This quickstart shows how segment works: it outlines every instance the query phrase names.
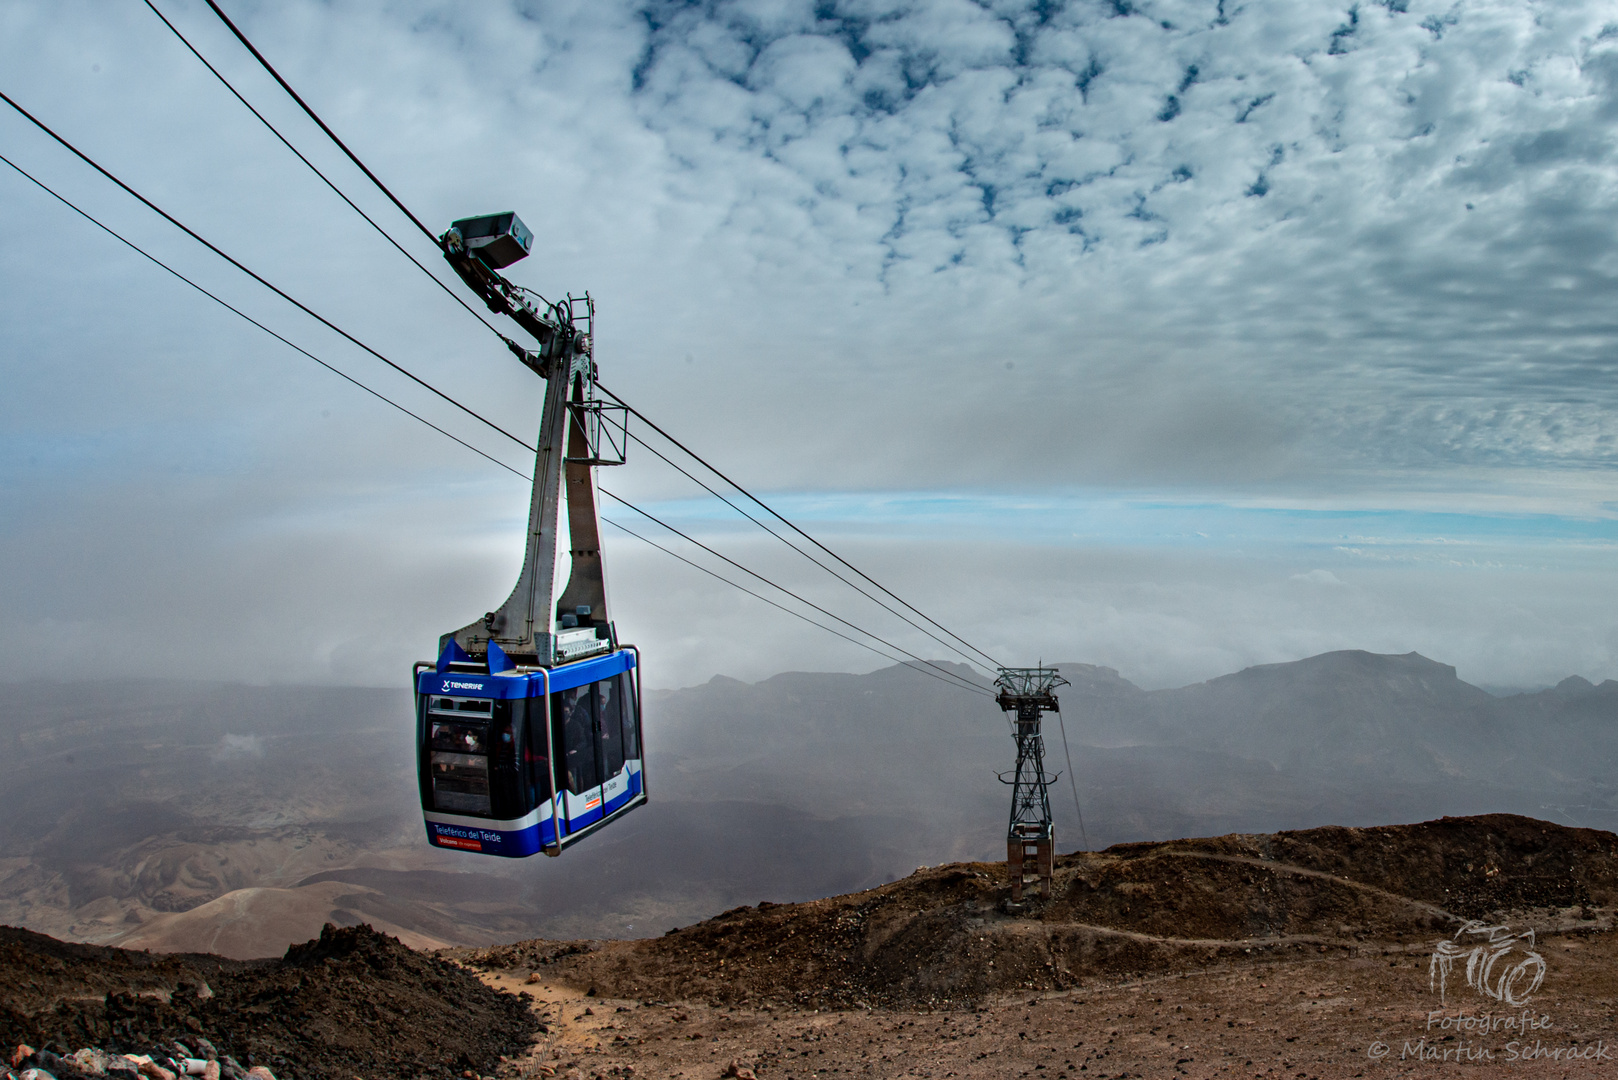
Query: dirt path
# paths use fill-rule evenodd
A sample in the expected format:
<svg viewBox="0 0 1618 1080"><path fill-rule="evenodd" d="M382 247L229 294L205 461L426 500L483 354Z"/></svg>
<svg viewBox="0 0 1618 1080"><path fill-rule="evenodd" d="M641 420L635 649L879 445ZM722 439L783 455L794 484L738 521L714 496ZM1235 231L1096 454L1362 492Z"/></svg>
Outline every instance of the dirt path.
<svg viewBox="0 0 1618 1080"><path fill-rule="evenodd" d="M531 991L553 1029L515 1070L528 1075L706 1080L722 1077L733 1061L753 1070L761 1080L805 1080L830 1077L1008 1078L1015 1077L1254 1077L1262 1080L1436 1075L1444 1065L1470 1076L1611 1077L1618 1072L1618 937L1606 932L1542 941L1548 972L1544 987L1523 1010L1503 1005L1467 989L1443 1002L1429 988L1427 947L1378 948L1345 958L1336 955L1277 961L1002 999L963 1011L822 1011L717 1007L695 1002L649 1002L592 997L558 982L524 985L522 973L483 975L494 986Z"/></svg>

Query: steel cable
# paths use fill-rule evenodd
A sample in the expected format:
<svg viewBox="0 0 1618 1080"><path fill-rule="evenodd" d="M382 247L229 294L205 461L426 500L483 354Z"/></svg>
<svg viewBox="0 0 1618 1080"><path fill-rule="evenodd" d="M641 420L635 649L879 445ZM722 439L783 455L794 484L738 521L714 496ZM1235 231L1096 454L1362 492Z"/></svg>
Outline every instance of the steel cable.
<svg viewBox="0 0 1618 1080"><path fill-rule="evenodd" d="M79 216L166 272L273 338L374 397L525 481L532 482L531 476L492 456L353 377L272 329L148 252L72 202L0 153L0 161ZM609 524L663 552L741 591L829 633L907 667L911 665L893 655L796 612L702 566L610 519L603 518ZM949 672L940 673L924 660L919 662L926 666L912 669L958 688L987 693ZM603 492L622 504L722 559L716 552L667 525L632 503L608 492ZM791 591L731 560L724 560L776 589L805 603ZM854 629L913 659L920 659L877 636L849 624Z"/></svg>
<svg viewBox="0 0 1618 1080"><path fill-rule="evenodd" d="M345 154L394 204L430 240L437 244L437 238L348 147L290 85L213 0L204 0L208 5L255 58L300 107Z"/></svg>
<svg viewBox="0 0 1618 1080"><path fill-rule="evenodd" d="M0 99L54 140L92 168L170 223L251 278L355 345L447 402L531 452L537 452L536 448L422 379L357 338L255 272L167 212L95 161L30 113L1 90Z"/></svg>
<svg viewBox="0 0 1618 1080"><path fill-rule="evenodd" d="M457 292L431 272L378 223L356 204L323 172L302 153L207 60L172 22L149 0L143 1L183 45L205 66L226 89L264 125L274 136L353 210L434 283L490 331L509 344L511 340L474 308Z"/></svg>
<svg viewBox="0 0 1618 1080"><path fill-rule="evenodd" d="M922 667L917 667L866 643L816 621L709 569L638 533L613 519L603 516L602 521L676 559L738 590L809 624L901 665L906 668L939 680L952 688L962 689L959 683L952 682L935 672Z"/></svg>
<svg viewBox="0 0 1618 1080"><path fill-rule="evenodd" d="M456 436L284 337L146 251L76 205L3 155L0 161L83 218L149 261L259 329L362 390L495 464L525 479L531 479L520 471Z"/></svg>
<svg viewBox="0 0 1618 1080"><path fill-rule="evenodd" d="M930 631L871 594L782 535L673 461L639 436L628 433L628 437L745 518L817 566L899 619L972 664L992 674L996 673L969 654Z"/></svg>
<svg viewBox="0 0 1618 1080"><path fill-rule="evenodd" d="M93 168L176 227L282 298L330 329L456 407L533 453L536 448L433 386L358 339L273 284L225 252L115 176L35 117L14 100L0 91L0 98L48 135ZM604 386L599 389L717 477L718 477L760 508L877 589L998 668L999 661L914 607L769 506ZM509 345L510 340L410 254L384 229L365 213L320 170L300 152L255 108L235 88L149 0L144 0L152 11L192 54L267 128L351 208L442 289L451 294L465 309ZM204 0L232 33L321 130L337 145L356 167L437 247L437 239L412 211L358 157L290 85L236 25L213 0ZM978 666L983 664L886 604L817 559L711 488L637 437L637 441L749 520L904 622ZM783 589L780 590L857 631L890 646L920 662L943 672L930 663ZM423 422L486 458L490 456L425 420ZM160 262L157 264L217 300L218 298ZM779 590L781 587L730 560L724 560L767 583ZM417 419L423 418L378 393L379 397ZM278 335L274 335L325 366L330 366ZM344 377L372 393L376 393L345 374ZM491 457L489 459L510 470L511 467ZM703 545L698 545L720 558L718 553ZM972 683L962 683L978 690ZM267 331L255 320L248 319ZM948 673L951 678L957 678L953 673Z"/></svg>
<svg viewBox="0 0 1618 1080"><path fill-rule="evenodd" d="M957 680L959 684L987 697L994 698L994 694L957 674L934 664L841 617L760 575L620 497L601 486L601 492L668 531L741 571L765 583L809 607L858 633L863 634L951 679Z"/></svg>
<svg viewBox="0 0 1618 1080"><path fill-rule="evenodd" d="M895 601L988 661L996 670L1004 666L993 657L970 643L886 588L769 506L741 485L689 448L609 389L597 382L597 388L614 401L760 508Z"/></svg>
<svg viewBox="0 0 1618 1080"><path fill-rule="evenodd" d="M770 507L609 390L599 387L603 392L642 420L666 439L763 510L875 588L976 655L988 661L989 668L997 669L1003 666L994 657L972 644L888 589ZM204 1L240 42L311 119L374 185L436 245L438 240L417 217L336 134L213 0ZM957 647L940 642L965 657ZM935 640L940 640L929 631L922 630ZM984 667L977 660L968 658L971 663ZM898 616L913 626L917 625L903 616ZM833 572L853 588L859 588ZM860 588L861 594L875 600Z"/></svg>

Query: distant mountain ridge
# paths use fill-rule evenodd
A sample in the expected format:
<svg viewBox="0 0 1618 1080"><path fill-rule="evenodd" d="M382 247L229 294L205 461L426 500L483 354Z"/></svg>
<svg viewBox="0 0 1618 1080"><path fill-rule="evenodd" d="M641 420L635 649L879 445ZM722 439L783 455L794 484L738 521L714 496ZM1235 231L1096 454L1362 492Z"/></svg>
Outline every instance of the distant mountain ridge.
<svg viewBox="0 0 1618 1080"><path fill-rule="evenodd" d="M1009 792L995 777L1013 764L1005 716L991 699L898 666L863 674L787 672L752 684L720 677L699 686L645 694L650 805L560 859L513 863L427 848L415 799L412 701L404 690L232 687L195 683L17 685L0 691L0 920L64 937L166 949L227 948L233 956L267 955L318 933L322 921L368 922L435 942L470 944L524 937L639 937L746 902L806 900L873 887L930 864L1003 858ZM1063 663L1062 714L1045 728L1059 851L1119 843L1332 826L1372 826L1473 814L1516 813L1577 827L1618 827L1618 682L1569 677L1553 688L1499 699L1457 678L1454 668L1419 656L1342 652L1256 667L1178 689L1144 690L1105 666ZM958 664L949 668L987 689L987 679Z"/></svg>
<svg viewBox="0 0 1618 1080"><path fill-rule="evenodd" d="M1459 679L1455 668L1413 653L1394 656L1343 650L1288 663L1261 665L1187 687L1133 694L1080 667L1085 680L1076 683L1085 716L1114 746L1122 732L1133 729L1137 735L1129 744L1188 746L1267 762L1276 768L1305 773L1354 769L1393 779L1420 782L1443 776L1513 783L1528 781L1522 770L1534 770L1533 784L1600 781L1600 765L1618 760L1618 680L1597 685L1573 675L1553 689L1500 699Z"/></svg>

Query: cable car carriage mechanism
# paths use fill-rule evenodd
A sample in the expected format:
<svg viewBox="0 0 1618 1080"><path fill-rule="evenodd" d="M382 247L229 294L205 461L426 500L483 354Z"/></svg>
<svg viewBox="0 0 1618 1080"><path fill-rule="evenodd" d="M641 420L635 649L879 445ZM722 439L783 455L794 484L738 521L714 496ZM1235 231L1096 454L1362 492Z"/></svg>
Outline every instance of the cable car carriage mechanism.
<svg viewBox="0 0 1618 1080"><path fill-rule="evenodd" d="M492 311L512 317L540 346L534 352L507 338L507 347L547 382L538 440L524 559L516 587L501 607L440 639L437 661L415 664L418 778L427 836L435 846L509 857L555 854L646 802L640 716L639 652L619 641L611 618L601 548L595 466L623 463L628 413L595 397L596 368L592 357L593 303L588 295L551 305L506 280L498 271L530 253L533 235L513 213L458 219L440 240L447 261Z"/></svg>

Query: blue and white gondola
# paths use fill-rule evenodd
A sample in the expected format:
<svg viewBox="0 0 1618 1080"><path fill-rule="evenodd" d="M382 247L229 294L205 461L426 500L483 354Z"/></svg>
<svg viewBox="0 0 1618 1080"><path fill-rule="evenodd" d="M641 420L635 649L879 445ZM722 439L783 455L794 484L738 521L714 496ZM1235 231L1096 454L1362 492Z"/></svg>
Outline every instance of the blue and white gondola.
<svg viewBox="0 0 1618 1080"><path fill-rule="evenodd" d="M645 802L638 650L620 643L610 613L601 542L595 467L622 463L628 422L622 406L609 406L595 396L594 307L588 295L551 305L512 285L497 271L529 254L535 239L513 212L457 220L440 240L447 261L492 310L509 316L535 340L537 351L506 343L547 384L536 448L524 560L516 586L502 606L440 638L437 661L417 663L414 670L419 793L429 842L438 847L505 857L555 854ZM616 445L608 418L615 408L622 418Z"/></svg>
<svg viewBox="0 0 1618 1080"><path fill-rule="evenodd" d="M633 646L550 669L480 673L451 670L465 665L449 654L460 651L451 644L436 666L417 672L419 780L428 840L435 846L504 857L527 857L543 851L555 854L646 801L640 722L638 655Z"/></svg>

